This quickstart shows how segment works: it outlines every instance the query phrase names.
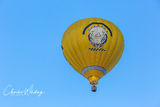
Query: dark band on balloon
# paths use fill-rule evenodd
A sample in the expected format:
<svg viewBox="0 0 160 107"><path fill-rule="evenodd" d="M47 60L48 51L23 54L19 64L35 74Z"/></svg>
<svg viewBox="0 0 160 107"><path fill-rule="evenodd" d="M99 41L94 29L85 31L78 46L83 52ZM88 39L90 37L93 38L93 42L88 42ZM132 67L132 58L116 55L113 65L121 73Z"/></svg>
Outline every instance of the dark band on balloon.
<svg viewBox="0 0 160 107"><path fill-rule="evenodd" d="M61 48L63 51L63 46L61 44Z"/></svg>
<svg viewBox="0 0 160 107"><path fill-rule="evenodd" d="M98 66L89 66L85 68L84 68L81 73L82 75L86 74L84 73L90 70L97 70L103 72L103 75L107 74L106 73L106 69L102 67Z"/></svg>
<svg viewBox="0 0 160 107"><path fill-rule="evenodd" d="M111 36L112 36L112 32L110 28L106 25L103 23L93 22L91 23L85 27L85 29L83 31L83 36L85 33L86 29L92 25L93 24L100 24L106 27L109 31Z"/></svg>

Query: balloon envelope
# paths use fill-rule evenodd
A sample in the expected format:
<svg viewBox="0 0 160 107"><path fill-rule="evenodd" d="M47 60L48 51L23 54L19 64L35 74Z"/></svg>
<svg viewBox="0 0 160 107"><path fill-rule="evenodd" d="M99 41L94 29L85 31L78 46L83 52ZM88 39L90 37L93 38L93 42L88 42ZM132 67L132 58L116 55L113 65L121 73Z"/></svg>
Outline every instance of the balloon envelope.
<svg viewBox="0 0 160 107"><path fill-rule="evenodd" d="M124 49L124 39L122 34L118 27L111 22L103 19L97 18L86 18L88 19L83 19L76 22L69 26L67 30L65 32L63 36L62 43L62 47L63 53L65 57L69 63L76 71L89 80L92 85L96 85L97 84L99 79L103 77L106 74L111 71L112 68L117 64L121 57Z"/></svg>

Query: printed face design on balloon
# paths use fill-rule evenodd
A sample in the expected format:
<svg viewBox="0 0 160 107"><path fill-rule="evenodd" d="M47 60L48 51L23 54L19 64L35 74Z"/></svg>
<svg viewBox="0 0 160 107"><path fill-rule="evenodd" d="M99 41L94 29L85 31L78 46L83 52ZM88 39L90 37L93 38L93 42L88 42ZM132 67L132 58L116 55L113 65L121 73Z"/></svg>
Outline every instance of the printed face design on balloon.
<svg viewBox="0 0 160 107"><path fill-rule="evenodd" d="M90 43L94 46L98 48L100 47L106 42L107 38L107 30L106 32L105 28L102 27L97 25L97 26L92 27L89 31L89 35L88 36Z"/></svg>

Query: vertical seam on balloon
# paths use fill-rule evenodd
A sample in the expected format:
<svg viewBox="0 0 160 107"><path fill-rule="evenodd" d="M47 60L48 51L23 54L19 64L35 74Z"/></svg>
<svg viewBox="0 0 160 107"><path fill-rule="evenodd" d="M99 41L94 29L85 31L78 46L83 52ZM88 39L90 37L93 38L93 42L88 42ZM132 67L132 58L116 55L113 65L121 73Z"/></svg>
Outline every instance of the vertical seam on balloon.
<svg viewBox="0 0 160 107"><path fill-rule="evenodd" d="M74 49L72 41L74 40L72 40L74 38L75 39L75 30L73 30L73 38L71 37L71 42L70 40L72 47L72 49L75 55L75 59L74 57L75 61L79 64L79 67L82 66L82 62L81 64L82 61L81 60L77 60L77 58L79 58L77 54L77 51ZM79 46L76 45L75 47L75 48ZM75 40L75 44L77 43Z"/></svg>
<svg viewBox="0 0 160 107"><path fill-rule="evenodd" d="M83 67L83 65L85 65L84 59L82 53L81 55L81 50L79 49L81 49L78 42L79 40L80 39L77 40L76 38L76 41L77 47L79 51L78 51L81 56L79 56L79 59L81 59L81 63L82 65L79 72L81 72L81 70ZM78 29L74 29L74 33L75 35L75 30L76 30ZM78 26L77 24L76 26ZM79 24L79 23L78 22L78 24Z"/></svg>
<svg viewBox="0 0 160 107"><path fill-rule="evenodd" d="M97 56L99 52L96 52L95 59L95 65L97 65ZM97 23L97 19L95 19L96 21Z"/></svg>
<svg viewBox="0 0 160 107"><path fill-rule="evenodd" d="M111 56L108 58L107 62L106 67L109 66L109 61L112 60L112 57L115 50L117 46L118 42L119 38L120 40L119 33L118 31L117 33L117 28L112 25L112 28L113 26L116 30L117 38L114 46L112 52ZM109 71L108 69L107 74Z"/></svg>
<svg viewBox="0 0 160 107"><path fill-rule="evenodd" d="M64 57L65 57L67 62L71 65L69 61L67 60L71 60L71 62L73 62L72 59L68 53L70 52L68 51L65 49L66 50L61 50L66 52L64 52Z"/></svg>
<svg viewBox="0 0 160 107"><path fill-rule="evenodd" d="M120 40L119 33L118 31L117 33L117 28L115 27L117 35L117 37L114 48L113 47L112 53L109 59L108 58L107 67L109 65L109 61L112 60L113 55L116 48L118 44L119 38Z"/></svg>
<svg viewBox="0 0 160 107"><path fill-rule="evenodd" d="M69 53L70 53L70 50L69 50L65 48L65 49L62 50L65 51L64 57L65 57L68 63L70 64L72 67L77 70L78 67L77 65L77 63L74 62L72 57L71 58ZM75 65L75 68L72 66ZM69 48L69 46L65 46ZM69 62L68 60L70 60ZM68 38L67 41L68 41ZM72 61L70 62L70 61ZM71 62L73 62L71 63ZM67 32L68 33L68 32Z"/></svg>
<svg viewBox="0 0 160 107"><path fill-rule="evenodd" d="M117 60L119 61L121 57L123 53L124 47L124 41L122 33L121 32L122 41L121 46L122 44L122 47L120 51L120 53L116 60ZM118 62L117 61L117 63L118 63ZM116 63L115 62L115 64L116 64ZM119 60L118 60L118 59L119 59Z"/></svg>
<svg viewBox="0 0 160 107"><path fill-rule="evenodd" d="M70 42L69 40L71 48L69 51L71 53L71 57L74 57L73 60L71 61L74 62L75 67L77 64L77 69L79 65L80 66L81 66L81 62L80 64L76 59L76 56L75 58L74 55L72 54L76 52L75 51L73 47L72 40L72 38ZM69 29L69 35L71 38L71 33ZM74 68L74 67L73 66L73 68Z"/></svg>
<svg viewBox="0 0 160 107"><path fill-rule="evenodd" d="M115 62L110 68L110 70L112 70L114 66L113 65L116 65L119 61L122 55L124 48L124 46L121 48L120 54L117 56L116 60L118 61L115 61ZM125 45L123 43L124 40L122 39L122 45ZM123 36L121 34L122 38L123 38Z"/></svg>
<svg viewBox="0 0 160 107"><path fill-rule="evenodd" d="M122 42L122 38L120 36L122 35L119 35L120 33L119 31L118 34L119 38L120 40L121 38L121 40L119 44L118 50L117 51L113 57L109 59L107 67L109 64L109 67L111 67L110 64L112 64L112 63L115 59L115 63L116 62L115 58L116 60L119 55L119 53L118 55L120 48L121 50ZM117 44L118 46L118 43ZM116 47L117 47L117 46L116 45ZM116 48L115 47L115 49L116 49ZM114 49L114 51L115 51L115 50ZM113 64L113 66L114 66L114 65Z"/></svg>
<svg viewBox="0 0 160 107"><path fill-rule="evenodd" d="M110 41L109 47L107 51L107 56L108 54L108 53L111 47L112 41L113 43L113 38L109 38L111 39L111 43ZM102 60L100 64L103 65L105 65L102 63L106 60ZM112 30L112 27L110 23L111 28ZM105 56L105 52L103 55ZM106 59L106 58L105 57L105 59Z"/></svg>
<svg viewBox="0 0 160 107"><path fill-rule="evenodd" d="M85 67L90 66L91 62L90 56L89 58L85 58L87 59L86 62L87 60L87 65L86 63ZM88 35L85 37L84 33L83 36L84 37L86 38L86 42L90 42L88 40ZM88 55L90 53L87 52L88 50L84 53L87 54L86 57L88 57ZM82 32L84 29L85 28L81 28ZM83 24L85 25L84 22ZM88 49L90 50L90 48ZM88 22L87 23L88 25ZM90 23L90 22L89 21L89 23ZM87 48L88 48L88 47L87 46ZM91 50L92 52L92 49ZM91 51L89 51L89 52L90 52ZM91 56L91 53L90 54Z"/></svg>
<svg viewBox="0 0 160 107"><path fill-rule="evenodd" d="M84 57L83 56L84 64L86 64L82 67L87 66L87 62L86 59L87 61L86 54L87 56L86 51L82 51L82 53ZM81 35L81 30L83 30L83 27L84 23L83 23L79 26L81 26L80 29L82 29L78 32L80 32L79 35L80 33ZM85 43L82 44L83 48L81 49L85 49ZM84 42L83 38L84 40L84 36L82 36L82 39ZM81 36L80 35L80 37L81 37Z"/></svg>
<svg viewBox="0 0 160 107"><path fill-rule="evenodd" d="M118 63L122 55L123 49L120 49L120 54L116 57L115 61L110 68L111 69ZM121 42L121 44L122 44L122 43Z"/></svg>
<svg viewBox="0 0 160 107"><path fill-rule="evenodd" d="M99 59L97 62L97 64L100 64L102 57L105 53L106 52L101 52ZM108 34L106 38L107 38L106 41L106 45L108 41L108 36L109 38ZM110 30L110 32L113 32L111 30ZM111 36L110 36L111 38L113 37ZM109 28L109 27L108 26L108 28ZM104 49L103 48L103 50L104 50ZM111 33L110 33L110 34L111 34Z"/></svg>
<svg viewBox="0 0 160 107"><path fill-rule="evenodd" d="M93 49L91 49L89 59L90 60L89 63L90 61L89 65L88 65L85 67L90 66L94 66L92 65L93 63L93 56L94 52ZM91 18L87 24L92 22ZM87 39L89 43L88 35L87 33ZM84 35L84 34L83 33L83 35Z"/></svg>
<svg viewBox="0 0 160 107"><path fill-rule="evenodd" d="M112 55L112 54L113 53L109 53L110 57L108 56L106 57L102 64L105 65L106 62L108 62L108 61ZM112 51L113 52L114 49L117 43L118 39L119 38L117 38ZM111 46L113 45L111 45L113 42L113 37L112 39L112 43L111 41L110 47L108 52L110 52L111 50ZM115 29L113 25L111 25L113 29ZM114 37L119 37L117 36L116 36ZM109 63L106 64L107 66L108 64ZM108 70L107 73L109 72Z"/></svg>
<svg viewBox="0 0 160 107"><path fill-rule="evenodd" d="M91 64L89 65L94 66L94 57L95 51L92 51L91 54ZM92 20L89 21L92 22ZM88 36L88 35L87 34L87 36Z"/></svg>
<svg viewBox="0 0 160 107"><path fill-rule="evenodd" d="M101 57L100 56L99 63L100 63L100 65L103 65L104 67L103 62L104 62L103 57L105 57L107 52L107 53L108 56L108 50L110 50L111 44L112 44L112 41L114 41L112 40L112 36L110 36L110 38L108 38L108 40L106 41L106 43L109 42L109 44L108 43L109 46L108 49L106 49L106 53L105 52L101 54ZM111 26L111 29L112 29L112 27L110 23L108 23L109 26ZM112 31L111 32L112 32ZM109 36L108 36L109 37ZM110 40L109 40L110 39ZM107 46L106 47L107 47Z"/></svg>

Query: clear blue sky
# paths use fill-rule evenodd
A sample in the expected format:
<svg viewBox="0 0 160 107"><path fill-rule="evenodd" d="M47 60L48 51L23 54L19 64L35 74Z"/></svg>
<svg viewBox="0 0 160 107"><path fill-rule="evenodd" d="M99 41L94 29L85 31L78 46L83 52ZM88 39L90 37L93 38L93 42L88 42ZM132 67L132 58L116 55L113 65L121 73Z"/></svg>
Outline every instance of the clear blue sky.
<svg viewBox="0 0 160 107"><path fill-rule="evenodd" d="M160 0L78 0L4 0L0 0L0 107L160 107L160 30ZM120 61L111 72L99 81L98 90L95 94L90 91L90 85L88 81L76 72L71 67L64 58L61 49L61 40L64 32L70 24L82 18L97 17L106 19L117 25L121 30L124 36L125 42L125 48L124 53ZM40 97L34 96L3 96L1 91L10 83L14 88L19 89L27 88L32 84L34 84L34 88L45 91L46 93Z"/></svg>

